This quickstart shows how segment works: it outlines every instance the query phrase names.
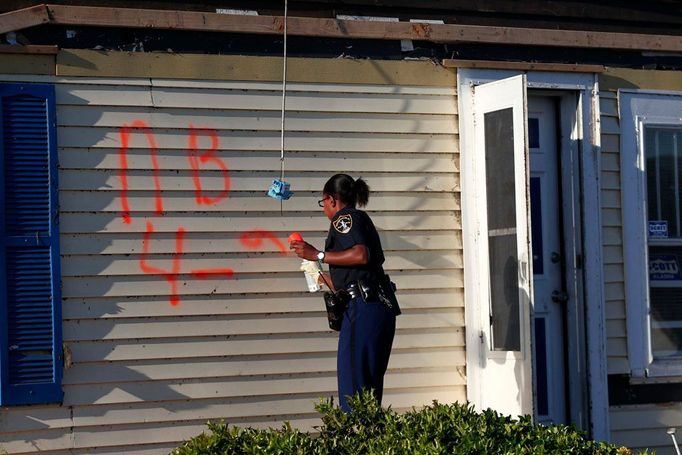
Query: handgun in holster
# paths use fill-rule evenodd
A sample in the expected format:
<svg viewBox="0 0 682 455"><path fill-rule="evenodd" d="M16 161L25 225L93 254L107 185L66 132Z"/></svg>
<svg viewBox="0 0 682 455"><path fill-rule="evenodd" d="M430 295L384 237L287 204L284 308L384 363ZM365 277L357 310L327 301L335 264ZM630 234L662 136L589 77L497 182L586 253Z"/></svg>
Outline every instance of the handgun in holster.
<svg viewBox="0 0 682 455"><path fill-rule="evenodd" d="M396 316L401 315L401 310L395 293L396 291L396 285L390 279L389 275L384 275L380 282L379 291L379 300L391 308Z"/></svg>

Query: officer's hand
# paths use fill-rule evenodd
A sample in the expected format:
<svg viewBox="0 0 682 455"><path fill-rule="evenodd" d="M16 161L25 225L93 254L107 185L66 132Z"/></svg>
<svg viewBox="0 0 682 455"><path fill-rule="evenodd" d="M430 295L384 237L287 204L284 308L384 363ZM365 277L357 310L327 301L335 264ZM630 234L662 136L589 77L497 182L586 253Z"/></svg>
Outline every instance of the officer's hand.
<svg viewBox="0 0 682 455"><path fill-rule="evenodd" d="M312 261L317 261L317 256L318 250L307 242L294 240L290 244L290 249L292 249L298 257Z"/></svg>

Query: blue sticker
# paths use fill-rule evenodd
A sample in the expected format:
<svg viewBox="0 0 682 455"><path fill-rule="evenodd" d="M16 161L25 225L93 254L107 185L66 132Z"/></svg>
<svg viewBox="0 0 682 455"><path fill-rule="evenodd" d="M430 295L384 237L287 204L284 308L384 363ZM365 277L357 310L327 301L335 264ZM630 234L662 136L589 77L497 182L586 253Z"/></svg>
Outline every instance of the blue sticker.
<svg viewBox="0 0 682 455"><path fill-rule="evenodd" d="M659 281L682 280L682 276L680 272L677 256L673 255L659 255L655 254L649 256L649 276L651 281Z"/></svg>
<svg viewBox="0 0 682 455"><path fill-rule="evenodd" d="M668 221L648 221L648 230L649 238L658 239L668 238Z"/></svg>

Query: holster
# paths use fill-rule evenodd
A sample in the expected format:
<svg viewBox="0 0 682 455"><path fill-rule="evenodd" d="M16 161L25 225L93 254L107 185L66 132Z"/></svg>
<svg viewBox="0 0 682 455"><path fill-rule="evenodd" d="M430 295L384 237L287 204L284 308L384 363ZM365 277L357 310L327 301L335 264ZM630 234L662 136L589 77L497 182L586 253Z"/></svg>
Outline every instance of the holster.
<svg viewBox="0 0 682 455"><path fill-rule="evenodd" d="M343 317L346 307L351 298L350 294L345 290L340 290L335 292L324 292L323 296L328 320L329 327L333 330L340 331L342 325Z"/></svg>
<svg viewBox="0 0 682 455"><path fill-rule="evenodd" d="M397 317L401 312L395 293L396 287L388 275L384 275L378 284L370 283L360 280L349 285L347 289L351 297L354 298L361 296L366 302L379 302L390 308Z"/></svg>
<svg viewBox="0 0 682 455"><path fill-rule="evenodd" d="M397 316L401 314L401 310L395 293L396 291L396 285L390 279L389 275L384 275L381 281L380 286L381 291L380 294L380 299L387 304L393 309L395 315Z"/></svg>

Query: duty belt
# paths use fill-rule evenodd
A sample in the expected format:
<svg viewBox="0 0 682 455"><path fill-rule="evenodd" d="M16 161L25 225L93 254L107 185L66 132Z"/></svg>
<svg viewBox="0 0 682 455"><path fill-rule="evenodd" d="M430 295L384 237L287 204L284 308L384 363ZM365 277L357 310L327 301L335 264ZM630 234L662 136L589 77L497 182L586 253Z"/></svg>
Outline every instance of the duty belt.
<svg viewBox="0 0 682 455"><path fill-rule="evenodd" d="M366 301L377 301L385 305L391 309L397 314L400 314L400 310L397 305L397 300L394 304L391 298L393 294L382 286L378 285L371 285L361 280L350 283L346 288L346 290L352 299L361 297Z"/></svg>
<svg viewBox="0 0 682 455"><path fill-rule="evenodd" d="M352 299L354 299L362 296L358 282L354 282L347 286L346 291L348 292Z"/></svg>

